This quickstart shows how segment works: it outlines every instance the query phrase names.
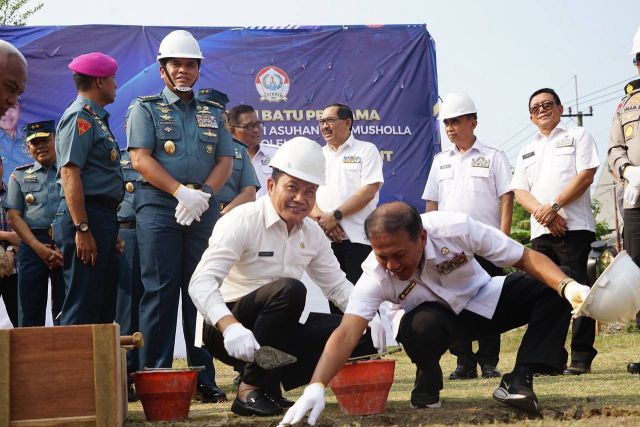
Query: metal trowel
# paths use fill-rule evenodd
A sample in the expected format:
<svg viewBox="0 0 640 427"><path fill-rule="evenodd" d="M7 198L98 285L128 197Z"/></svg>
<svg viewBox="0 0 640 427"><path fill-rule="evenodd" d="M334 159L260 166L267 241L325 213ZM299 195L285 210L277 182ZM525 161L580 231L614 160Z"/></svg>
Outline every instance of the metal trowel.
<svg viewBox="0 0 640 427"><path fill-rule="evenodd" d="M255 361L257 365L266 370L271 370L292 364L297 362L297 358L294 356L270 346L261 346L255 353Z"/></svg>

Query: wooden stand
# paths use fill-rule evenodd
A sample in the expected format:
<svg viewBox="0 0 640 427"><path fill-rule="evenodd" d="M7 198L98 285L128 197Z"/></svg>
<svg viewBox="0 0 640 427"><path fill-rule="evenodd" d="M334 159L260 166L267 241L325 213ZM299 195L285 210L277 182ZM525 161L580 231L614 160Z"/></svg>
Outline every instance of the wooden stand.
<svg viewBox="0 0 640 427"><path fill-rule="evenodd" d="M75 426L121 426L127 415L126 370L124 351L120 349L119 325L114 324L26 328L0 330L0 426L52 426L56 425Z"/></svg>

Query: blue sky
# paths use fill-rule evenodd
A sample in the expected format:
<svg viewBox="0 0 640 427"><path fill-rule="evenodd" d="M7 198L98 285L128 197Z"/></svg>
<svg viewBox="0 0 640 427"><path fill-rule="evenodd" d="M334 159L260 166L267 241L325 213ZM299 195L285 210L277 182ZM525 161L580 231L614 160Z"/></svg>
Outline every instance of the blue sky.
<svg viewBox="0 0 640 427"><path fill-rule="evenodd" d="M45 7L30 19L29 25L68 25L91 24L215 26L242 26L304 24L392 24L425 23L436 44L440 93L442 97L450 91L465 91L471 95L479 109L479 125L476 133L485 144L502 148L513 161L519 149L533 132L526 107L530 93L541 87L551 87L557 90L566 107L571 105L575 111L574 74L577 76L581 110L594 105L594 117L586 117L583 124L597 139L601 160L605 158L610 121L625 81L638 75L629 55L632 37L640 24L640 19L632 11L637 9L637 1L625 0L613 2L541 0L536 2L514 1L455 1L369 0L365 1L331 0L312 2L298 0L221 2L185 0L170 2L162 0L92 2L73 0L45 0ZM583 96L604 89L590 96Z"/></svg>

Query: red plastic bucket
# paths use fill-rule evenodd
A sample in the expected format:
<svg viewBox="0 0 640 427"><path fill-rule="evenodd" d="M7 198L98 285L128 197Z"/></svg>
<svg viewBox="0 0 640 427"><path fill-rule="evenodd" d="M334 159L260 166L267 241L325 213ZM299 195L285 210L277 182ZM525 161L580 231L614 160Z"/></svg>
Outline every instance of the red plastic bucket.
<svg viewBox="0 0 640 427"><path fill-rule="evenodd" d="M383 412L394 377L395 360L371 360L348 363L333 377L329 384L337 399L340 408L343 413L349 415L371 415Z"/></svg>
<svg viewBox="0 0 640 427"><path fill-rule="evenodd" d="M188 417L191 401L195 393L196 386L197 372L193 370L169 370L165 371L139 371L132 374L135 384L136 391L142 403L145 415L148 421L173 420L183 420Z"/></svg>

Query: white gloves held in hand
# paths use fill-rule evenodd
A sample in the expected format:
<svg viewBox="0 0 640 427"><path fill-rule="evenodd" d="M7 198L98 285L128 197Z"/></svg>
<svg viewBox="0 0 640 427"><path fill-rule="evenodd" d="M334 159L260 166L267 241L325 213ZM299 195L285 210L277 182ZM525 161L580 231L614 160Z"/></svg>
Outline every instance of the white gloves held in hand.
<svg viewBox="0 0 640 427"><path fill-rule="evenodd" d="M623 177L628 183L631 186L640 191L640 166L633 166L631 165L624 168Z"/></svg>
<svg viewBox="0 0 640 427"><path fill-rule="evenodd" d="M190 226L195 219L194 215L187 209L185 207L180 201L176 207L175 214L176 222L181 225L186 226Z"/></svg>
<svg viewBox="0 0 640 427"><path fill-rule="evenodd" d="M286 413L279 425L280 426L287 426L300 422L306 414L310 411L307 423L314 426L325 405L324 395L325 387L322 383L314 383L307 386L304 390L303 394L296 402Z"/></svg>
<svg viewBox="0 0 640 427"><path fill-rule="evenodd" d="M174 194L174 197L193 215L195 219L199 221L201 215L210 207L208 202L211 195L202 191L188 188L183 185L180 185ZM176 209L176 215L177 213L177 208Z"/></svg>
<svg viewBox="0 0 640 427"><path fill-rule="evenodd" d="M377 350L379 354L386 352L386 331L381 319L380 315L376 313L373 319L369 322L369 326L371 330L371 334L373 345Z"/></svg>
<svg viewBox="0 0 640 427"><path fill-rule="evenodd" d="M624 194L623 198L626 205L635 205L640 195L640 190L633 186L629 184L627 184L624 190ZM627 167L628 170L631 167ZM625 169L625 173L626 175L626 171Z"/></svg>
<svg viewBox="0 0 640 427"><path fill-rule="evenodd" d="M232 323L231 325L227 326L223 333L224 343L225 349L229 355L237 359L243 360L247 362L253 362L255 357L255 353L260 347L252 332L246 328L240 323Z"/></svg>
<svg viewBox="0 0 640 427"><path fill-rule="evenodd" d="M573 309L576 310L585 300L590 290L589 286L582 285L572 280L565 285L563 292L564 296L571 304Z"/></svg>

